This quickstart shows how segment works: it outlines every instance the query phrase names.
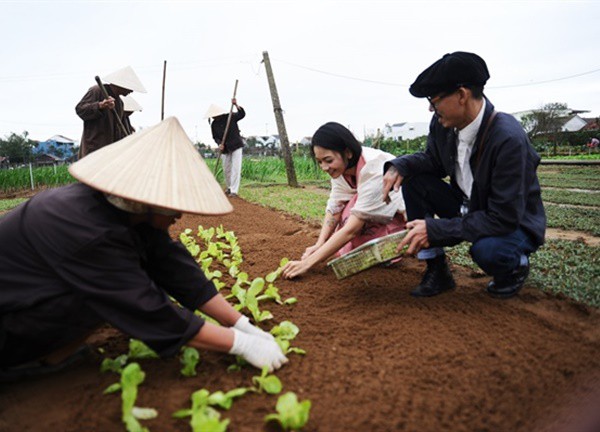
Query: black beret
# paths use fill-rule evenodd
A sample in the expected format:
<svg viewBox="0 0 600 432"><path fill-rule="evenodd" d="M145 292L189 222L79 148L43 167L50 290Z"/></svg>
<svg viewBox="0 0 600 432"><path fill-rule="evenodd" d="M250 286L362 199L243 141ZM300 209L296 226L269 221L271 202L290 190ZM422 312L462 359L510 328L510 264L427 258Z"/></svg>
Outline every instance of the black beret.
<svg viewBox="0 0 600 432"><path fill-rule="evenodd" d="M421 98L434 96L443 92L454 90L461 86L468 86L470 85L481 86L485 85L490 76L485 61L479 56L475 54L466 52L456 52L445 55L422 72L408 90L413 96Z"/></svg>

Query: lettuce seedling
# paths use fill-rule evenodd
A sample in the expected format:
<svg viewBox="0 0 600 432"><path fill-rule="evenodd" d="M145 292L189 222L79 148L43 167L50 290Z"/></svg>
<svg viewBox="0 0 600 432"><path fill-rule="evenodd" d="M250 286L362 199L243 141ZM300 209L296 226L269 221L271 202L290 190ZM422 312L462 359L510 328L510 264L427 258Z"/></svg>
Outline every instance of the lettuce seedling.
<svg viewBox="0 0 600 432"><path fill-rule="evenodd" d="M148 432L148 429L144 427L139 423L138 419L146 420L156 418L158 414L156 410L151 408L142 408L134 406L137 398L138 390L138 386L145 380L145 374L138 363L132 363L126 366L121 373L121 378L120 383L116 383L108 387L104 392L106 394L115 392L121 389L122 407L122 420L126 427L128 432Z"/></svg>
<svg viewBox="0 0 600 432"><path fill-rule="evenodd" d="M251 389L245 388L236 388L225 393L221 391L218 391L211 394L208 399L208 404L214 406L218 406L228 411L231 407L235 398L240 397L247 393Z"/></svg>
<svg viewBox="0 0 600 432"><path fill-rule="evenodd" d="M252 390L259 393L265 392L269 394L279 394L282 390L282 384L278 377L274 375L268 375L268 367L266 366L262 368L261 376L255 376L251 379L255 386Z"/></svg>
<svg viewBox="0 0 600 432"><path fill-rule="evenodd" d="M180 358L180 362L184 367L180 370L181 374L187 377L197 376L196 368L200 358L199 353L195 348L191 347L182 347L182 354Z"/></svg>
<svg viewBox="0 0 600 432"><path fill-rule="evenodd" d="M279 304L283 304L280 296L277 287L271 283L270 283L268 287L264 292L263 294L257 297L257 301L261 302L259 301L270 299L274 300L275 302Z"/></svg>
<svg viewBox="0 0 600 432"><path fill-rule="evenodd" d="M271 283L275 281L280 275L282 271L284 266L289 262L289 258L283 258L280 262L279 267L274 271L268 274L265 278L267 282Z"/></svg>
<svg viewBox="0 0 600 432"><path fill-rule="evenodd" d="M277 414L270 414L265 417L265 423L274 420L278 421L284 430L298 430L305 426L308 421L311 405L311 400L305 400L299 403L295 393L289 392L279 397L276 406Z"/></svg>
<svg viewBox="0 0 600 432"><path fill-rule="evenodd" d="M101 372L106 372L108 371L117 373L121 373L122 369L127 363L128 359L128 355L122 354L114 359L106 358L102 361L100 369Z"/></svg>
<svg viewBox="0 0 600 432"><path fill-rule="evenodd" d="M306 354L306 351L300 348L289 346L291 345L290 341L294 339L299 332L299 328L294 324L290 321L282 321L280 324L273 327L270 332L275 338L276 343L280 346L284 354L293 353L302 355Z"/></svg>
<svg viewBox="0 0 600 432"><path fill-rule="evenodd" d="M209 406L209 391L204 388L193 393L191 397L192 405L191 409L180 410L174 413L172 417L179 418L183 418L191 416L190 424L192 428L193 432L225 432L229 423L229 419L221 421L219 412Z"/></svg>
<svg viewBox="0 0 600 432"><path fill-rule="evenodd" d="M140 359L159 358L158 354L146 345L146 344L139 340L134 339L130 339L129 344L129 352L128 357L131 359Z"/></svg>

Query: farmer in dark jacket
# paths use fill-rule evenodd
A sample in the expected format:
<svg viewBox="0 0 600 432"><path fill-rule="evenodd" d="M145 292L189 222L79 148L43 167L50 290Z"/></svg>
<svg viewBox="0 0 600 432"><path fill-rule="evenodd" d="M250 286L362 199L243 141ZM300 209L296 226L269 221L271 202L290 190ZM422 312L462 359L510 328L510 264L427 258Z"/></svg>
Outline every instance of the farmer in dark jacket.
<svg viewBox="0 0 600 432"><path fill-rule="evenodd" d="M123 138L133 131L127 130L129 121L123 107L123 103L120 96L126 96L133 91L146 93L145 88L131 67L127 66L102 78L109 98L105 98L104 94L98 85L91 87L82 98L75 108L77 115L84 121L83 132L80 145L79 159L90 153L115 142ZM117 116L126 129L122 131Z"/></svg>
<svg viewBox="0 0 600 432"><path fill-rule="evenodd" d="M239 130L238 122L245 117L245 112L243 108L238 105L236 99L232 98L232 105L236 107L237 112L232 112L227 134L223 140L227 126L229 112L215 105L211 105L205 115L205 118L212 118L211 129L214 141L218 144L223 160L224 175L227 189L226 192L229 196L237 196L240 185L242 165L242 150L244 143Z"/></svg>
<svg viewBox="0 0 600 432"><path fill-rule="evenodd" d="M516 295L522 287L529 273L529 257L544 241L546 221L536 170L540 159L532 147L523 129L514 117L494 110L494 106L483 94L483 88L489 77L488 69L483 59L474 53L456 52L444 56L420 74L410 88L412 96L428 98L430 111L434 112L425 151L396 158L384 166L384 196L401 185L406 205L409 233L398 247L409 245L408 251L427 261L427 269L419 286L410 293L415 296L433 296L453 288L455 283L446 261L442 246L451 246L466 240L472 244L470 252L474 261L494 279L488 283L487 290L494 297L507 298ZM449 184L444 181L447 176L451 179Z"/></svg>
<svg viewBox="0 0 600 432"><path fill-rule="evenodd" d="M225 214L233 208L176 119L170 117L157 125L97 151L70 166L69 171L80 183L41 192L0 219L0 382L51 372L64 368L80 357L85 349L78 349L89 334L106 321L129 336L143 341L162 356L177 355L183 345L240 355L257 368L276 369L288 361L272 336L252 324L229 304L206 277L192 256L180 242L171 239L167 230L185 212L200 214ZM207 322L196 313L197 309L215 319L221 326Z"/></svg>

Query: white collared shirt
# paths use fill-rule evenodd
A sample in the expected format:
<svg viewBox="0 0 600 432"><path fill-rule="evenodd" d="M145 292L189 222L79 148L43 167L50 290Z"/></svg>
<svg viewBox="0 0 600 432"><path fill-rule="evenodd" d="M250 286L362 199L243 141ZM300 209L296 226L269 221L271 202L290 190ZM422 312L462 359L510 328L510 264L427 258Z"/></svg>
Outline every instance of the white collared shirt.
<svg viewBox="0 0 600 432"><path fill-rule="evenodd" d="M476 138L481 125L486 104L485 98L483 98L483 104L476 118L468 125L458 132L457 143L457 155L455 171L456 171L456 183L470 200L473 181L473 175L469 161Z"/></svg>

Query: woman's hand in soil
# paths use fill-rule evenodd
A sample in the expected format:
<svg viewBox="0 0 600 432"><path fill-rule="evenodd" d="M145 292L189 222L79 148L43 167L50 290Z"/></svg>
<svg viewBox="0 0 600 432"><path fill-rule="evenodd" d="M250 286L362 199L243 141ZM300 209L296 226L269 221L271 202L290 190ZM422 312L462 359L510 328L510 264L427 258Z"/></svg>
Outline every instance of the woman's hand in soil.
<svg viewBox="0 0 600 432"><path fill-rule="evenodd" d="M266 366L270 372L278 369L284 364L288 362L288 360L277 343L271 340L245 333L232 327L234 334L233 346L228 353L242 356L248 362L256 368L261 369Z"/></svg>
<svg viewBox="0 0 600 432"><path fill-rule="evenodd" d="M305 273L310 269L310 265L308 264L306 260L302 260L298 261L291 261L286 264L282 270L282 274L285 279L291 279L295 277L299 276Z"/></svg>
<svg viewBox="0 0 600 432"><path fill-rule="evenodd" d="M311 246L307 248L306 249L301 258L303 260L310 256L311 255L319 249L320 245L314 244L316 245Z"/></svg>

